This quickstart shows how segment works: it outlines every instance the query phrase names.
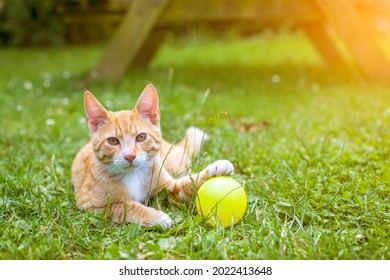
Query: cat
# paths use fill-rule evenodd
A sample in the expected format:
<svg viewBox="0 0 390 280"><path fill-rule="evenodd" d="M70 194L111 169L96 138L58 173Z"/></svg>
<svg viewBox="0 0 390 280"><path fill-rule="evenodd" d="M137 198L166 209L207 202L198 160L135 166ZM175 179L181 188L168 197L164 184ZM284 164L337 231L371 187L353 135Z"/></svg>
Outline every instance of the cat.
<svg viewBox="0 0 390 280"><path fill-rule="evenodd" d="M90 131L91 139L77 154L72 165L72 179L77 207L86 211L98 209L110 217L116 223L136 223L146 227L152 226L157 224L166 229L173 225L172 219L164 212L145 205L146 200L153 197L157 193L164 189L169 190L173 196L183 201L190 201L197 188L210 177L231 174L234 170L232 163L227 160L219 160L209 165L197 174L189 174L188 169L192 158L200 153L202 142L209 137L200 129L193 127L187 129L185 138L179 142L173 145L162 139L160 127L160 114L157 92L153 85L149 84L143 90L133 109L114 112L106 110L92 94L86 90L84 96L84 104L88 126ZM173 175L180 177L175 179Z"/></svg>

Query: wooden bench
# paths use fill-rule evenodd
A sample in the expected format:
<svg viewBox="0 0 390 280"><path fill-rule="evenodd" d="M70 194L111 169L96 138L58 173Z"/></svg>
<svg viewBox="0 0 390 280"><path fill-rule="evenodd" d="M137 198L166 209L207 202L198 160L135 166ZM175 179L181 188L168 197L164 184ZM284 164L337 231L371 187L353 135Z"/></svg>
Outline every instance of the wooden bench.
<svg viewBox="0 0 390 280"><path fill-rule="evenodd" d="M378 22L385 21L390 16L390 1L384 0L265 0L248 0L244 1L230 0L89 0L79 0L73 8L69 8L69 1L63 1L63 12L65 21L69 23L92 23L98 20L119 24L100 60L94 71L101 78L114 80L122 77L129 67L147 65L164 39L167 32L178 29L186 25L203 24L217 28L222 25L240 23L250 29L260 29L267 25L284 24L288 23L303 29L315 46L322 57L325 64L331 69L350 64L355 65L362 75L369 80L376 81L390 81L390 63L380 46L378 32L376 26ZM350 55L347 59L340 51L335 42L335 37L344 44Z"/></svg>

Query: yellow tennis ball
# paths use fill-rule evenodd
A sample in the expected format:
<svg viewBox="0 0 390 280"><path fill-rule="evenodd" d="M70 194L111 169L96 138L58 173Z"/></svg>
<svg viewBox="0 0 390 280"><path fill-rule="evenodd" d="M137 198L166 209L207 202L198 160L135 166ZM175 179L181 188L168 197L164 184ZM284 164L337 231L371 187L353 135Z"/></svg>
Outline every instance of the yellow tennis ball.
<svg viewBox="0 0 390 280"><path fill-rule="evenodd" d="M247 205L247 198L246 193L242 185L232 178L221 176L207 180L198 190L196 200L196 207L199 213L205 217L210 218L210 221L215 225L222 225L226 227L236 223L244 216Z"/></svg>

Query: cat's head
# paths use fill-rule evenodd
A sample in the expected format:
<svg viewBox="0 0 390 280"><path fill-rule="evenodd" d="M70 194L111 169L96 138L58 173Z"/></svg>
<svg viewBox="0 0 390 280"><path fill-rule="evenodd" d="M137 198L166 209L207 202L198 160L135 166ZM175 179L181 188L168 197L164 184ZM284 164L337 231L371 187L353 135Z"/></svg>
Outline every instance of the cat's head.
<svg viewBox="0 0 390 280"><path fill-rule="evenodd" d="M149 84L142 92L135 106L132 110L126 110L114 112L106 110L90 92L85 91L84 102L88 126L91 133L91 140L94 151L97 158L104 168L114 174L121 174L130 173L136 169L141 168L147 164L153 164L153 161L160 151L162 138L159 124L160 114L157 93L153 85Z"/></svg>

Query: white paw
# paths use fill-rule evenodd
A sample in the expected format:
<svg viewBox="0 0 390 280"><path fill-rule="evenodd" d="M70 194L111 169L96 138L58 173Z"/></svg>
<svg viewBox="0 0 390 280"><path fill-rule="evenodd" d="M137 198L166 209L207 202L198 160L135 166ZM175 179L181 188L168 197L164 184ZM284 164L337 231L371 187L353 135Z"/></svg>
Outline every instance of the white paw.
<svg viewBox="0 0 390 280"><path fill-rule="evenodd" d="M226 160L219 160L211 164L207 167L209 177L213 177L218 176L227 175L234 172L234 167L230 161Z"/></svg>
<svg viewBox="0 0 390 280"><path fill-rule="evenodd" d="M160 225L163 229L167 229L171 227L173 223L170 217L166 214L162 212L161 212L162 214L158 219L150 223L150 226L156 225L156 224Z"/></svg>

